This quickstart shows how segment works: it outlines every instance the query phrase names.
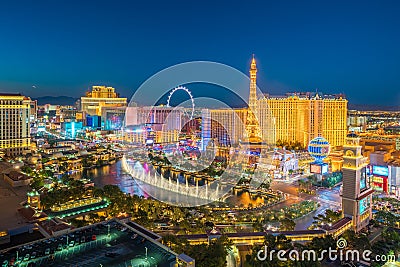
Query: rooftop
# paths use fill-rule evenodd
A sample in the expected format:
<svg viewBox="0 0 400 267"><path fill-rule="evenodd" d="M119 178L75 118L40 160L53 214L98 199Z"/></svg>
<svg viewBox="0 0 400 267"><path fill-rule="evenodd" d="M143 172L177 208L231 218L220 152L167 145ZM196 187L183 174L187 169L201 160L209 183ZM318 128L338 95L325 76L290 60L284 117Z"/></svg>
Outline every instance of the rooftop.
<svg viewBox="0 0 400 267"><path fill-rule="evenodd" d="M331 226L327 225L324 225L323 228L328 231L333 230L339 229L348 223L352 221L351 218L345 217L336 222L332 225Z"/></svg>
<svg viewBox="0 0 400 267"><path fill-rule="evenodd" d="M11 171L6 175L12 180L15 181L27 180L31 179L31 177L20 172L18 172L13 170Z"/></svg>
<svg viewBox="0 0 400 267"><path fill-rule="evenodd" d="M5 92L0 92L0 95L3 96L21 96L23 95L19 93Z"/></svg>
<svg viewBox="0 0 400 267"><path fill-rule="evenodd" d="M34 266L76 266L84 267L95 266L149 266L170 267L175 262L177 255L162 244L143 235L130 226L116 219L109 221L95 224L72 230L67 234L23 244L15 247L7 248L0 252L0 257L1 261L15 259L18 254L20 260L24 259L24 266L31 264ZM34 259L31 256L34 251L36 255Z"/></svg>
<svg viewBox="0 0 400 267"><path fill-rule="evenodd" d="M73 227L64 222L59 221L59 222L53 219L50 220L46 220L38 222L39 226L44 230L50 235L53 235L53 233L64 230L70 229Z"/></svg>
<svg viewBox="0 0 400 267"><path fill-rule="evenodd" d="M127 222L127 226L128 225L134 229L151 238L155 240L157 240L161 238L160 236L139 225L133 222Z"/></svg>
<svg viewBox="0 0 400 267"><path fill-rule="evenodd" d="M102 201L98 201L91 203L84 203L71 206L71 208L56 210L46 210L45 213L50 217L61 217L59 218L73 217L84 214L84 213L88 213L106 208L110 203L109 202L105 200L100 200Z"/></svg>
<svg viewBox="0 0 400 267"><path fill-rule="evenodd" d="M42 212L38 212L32 208L30 207L23 207L18 209L19 214L21 214L26 220L30 222L38 220L42 218L46 218L48 216Z"/></svg>

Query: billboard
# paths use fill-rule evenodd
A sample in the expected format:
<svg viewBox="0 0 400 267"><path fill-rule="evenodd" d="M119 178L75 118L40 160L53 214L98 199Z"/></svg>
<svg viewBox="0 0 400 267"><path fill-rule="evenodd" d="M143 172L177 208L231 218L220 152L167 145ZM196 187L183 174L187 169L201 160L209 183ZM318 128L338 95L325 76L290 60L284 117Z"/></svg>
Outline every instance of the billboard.
<svg viewBox="0 0 400 267"><path fill-rule="evenodd" d="M316 174L324 174L328 173L328 164L326 163L311 163L310 166L310 172Z"/></svg>
<svg viewBox="0 0 400 267"><path fill-rule="evenodd" d="M310 167L310 172L312 173L321 174L322 169L321 166L322 165L316 164L311 164Z"/></svg>
<svg viewBox="0 0 400 267"><path fill-rule="evenodd" d="M323 165L322 166L322 174L324 174L328 173L328 166L329 165L325 164Z"/></svg>
<svg viewBox="0 0 400 267"><path fill-rule="evenodd" d="M367 188L367 168L363 168L361 171L360 186L360 190L363 190Z"/></svg>
<svg viewBox="0 0 400 267"><path fill-rule="evenodd" d="M125 114L124 113L120 113L108 112L106 114L105 125L105 129L108 130L117 130L122 128L124 121Z"/></svg>
<svg viewBox="0 0 400 267"><path fill-rule="evenodd" d="M374 175L387 176L385 177L389 176L389 172L388 167L384 166L373 166L373 173Z"/></svg>
<svg viewBox="0 0 400 267"><path fill-rule="evenodd" d="M369 176L373 174L372 171L372 165L368 165L366 168L366 174Z"/></svg>
<svg viewBox="0 0 400 267"><path fill-rule="evenodd" d="M359 206L359 214L361 215L369 209L370 205L370 197L367 197L365 198L361 200L360 199Z"/></svg>
<svg viewBox="0 0 400 267"><path fill-rule="evenodd" d="M155 141L151 139L147 139L146 141L146 145L152 145L154 142Z"/></svg>

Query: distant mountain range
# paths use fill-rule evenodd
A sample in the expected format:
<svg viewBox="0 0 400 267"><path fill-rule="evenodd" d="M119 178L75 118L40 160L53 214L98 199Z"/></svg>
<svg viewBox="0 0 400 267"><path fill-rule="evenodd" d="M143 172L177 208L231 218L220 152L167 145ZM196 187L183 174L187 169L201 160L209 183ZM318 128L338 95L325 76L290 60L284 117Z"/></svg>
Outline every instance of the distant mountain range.
<svg viewBox="0 0 400 267"><path fill-rule="evenodd" d="M33 98L33 99L38 101L38 105L52 104L53 105L75 105L75 102L79 99L77 98L66 96L45 96L41 97Z"/></svg>

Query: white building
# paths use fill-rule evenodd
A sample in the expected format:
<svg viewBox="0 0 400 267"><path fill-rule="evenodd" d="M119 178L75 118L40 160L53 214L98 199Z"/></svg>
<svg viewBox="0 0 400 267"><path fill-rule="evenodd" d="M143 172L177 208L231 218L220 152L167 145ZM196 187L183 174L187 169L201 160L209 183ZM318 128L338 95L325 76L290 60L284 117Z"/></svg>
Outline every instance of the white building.
<svg viewBox="0 0 400 267"><path fill-rule="evenodd" d="M393 162L389 162L389 168L388 187L389 193L394 194L397 196L400 196L400 162L396 161L391 161Z"/></svg>

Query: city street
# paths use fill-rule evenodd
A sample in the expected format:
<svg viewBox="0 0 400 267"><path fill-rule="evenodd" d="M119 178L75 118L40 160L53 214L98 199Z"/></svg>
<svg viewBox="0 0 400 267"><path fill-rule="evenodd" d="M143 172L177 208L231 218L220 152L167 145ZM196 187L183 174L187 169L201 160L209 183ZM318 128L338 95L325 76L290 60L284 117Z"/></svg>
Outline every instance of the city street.
<svg viewBox="0 0 400 267"><path fill-rule="evenodd" d="M312 200L316 201L320 203L320 207L315 211L299 219L295 220L296 224L295 230L302 230L306 229L311 225L314 220L313 218L319 214L324 214L327 209L337 210L341 209L340 186L339 185L331 189L322 188L317 190L317 196L304 193L298 193L298 187L293 182L277 181L276 180L272 182L271 187L274 190L279 190L283 192L288 194L288 199L282 204L286 205L300 202L304 200ZM281 207L274 206L275 209Z"/></svg>

